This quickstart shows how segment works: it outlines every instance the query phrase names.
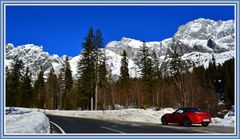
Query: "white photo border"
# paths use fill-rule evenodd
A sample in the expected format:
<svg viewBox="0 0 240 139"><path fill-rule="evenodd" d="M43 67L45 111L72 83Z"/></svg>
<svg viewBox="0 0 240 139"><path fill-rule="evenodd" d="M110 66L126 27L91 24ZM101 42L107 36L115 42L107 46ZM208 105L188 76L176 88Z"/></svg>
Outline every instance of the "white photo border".
<svg viewBox="0 0 240 139"><path fill-rule="evenodd" d="M0 77L1 81L0 88L1 94L0 98L0 102L1 112L0 110L1 117L0 134L0 138L239 138L239 116L240 118L239 111L240 111L239 107L239 45L239 10L240 8L239 1L233 0L235 1L225 1L220 1L1 1L1 29L0 27L1 32L0 45L1 45L0 54ZM4 127L6 122L4 117L5 115L5 59L6 31L6 6L234 6L235 36L235 81L235 121L236 121L234 130L234 134L230 134L226 133L222 134L218 133L214 134L205 133L197 134L177 134L173 133L167 134L132 134L131 133L127 134L62 134L58 135L54 134L6 134Z"/></svg>

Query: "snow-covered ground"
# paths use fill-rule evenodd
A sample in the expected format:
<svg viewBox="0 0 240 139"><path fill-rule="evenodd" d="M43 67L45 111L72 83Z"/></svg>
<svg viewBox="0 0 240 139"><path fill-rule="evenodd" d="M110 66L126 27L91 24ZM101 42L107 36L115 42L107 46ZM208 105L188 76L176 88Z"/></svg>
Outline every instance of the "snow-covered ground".
<svg viewBox="0 0 240 139"><path fill-rule="evenodd" d="M109 110L101 111L103 110L93 111L82 111L62 110L46 110L45 113L50 115L54 115L72 117L90 118L97 119L112 120L129 121L140 122L153 123L157 123L161 124L161 118L164 114L169 113L176 111L172 108L165 108L157 111L152 109L145 109L147 110L141 109L133 109L113 110ZM234 126L235 124L235 117L233 116L228 116L228 114L226 114L224 118L224 119L217 117L212 118L212 123L209 125L224 126Z"/></svg>
<svg viewBox="0 0 240 139"><path fill-rule="evenodd" d="M150 109L145 110L143 109L132 109L114 110L107 110L101 111L103 110L93 111L80 111L62 110L46 110L46 114L53 115L65 116L72 117L92 118L95 119L114 120L131 121L141 122L154 123L161 123L161 119L160 121L161 116L165 114L166 113L171 113L175 110L171 108L166 108L158 111L157 111Z"/></svg>
<svg viewBox="0 0 240 139"><path fill-rule="evenodd" d="M228 112L224 117L223 119L218 117L216 117L212 118L212 125L223 126L234 126L235 124L235 116L232 116L234 115L230 113L232 112Z"/></svg>
<svg viewBox="0 0 240 139"><path fill-rule="evenodd" d="M8 107L6 110L6 114L8 114L5 116L6 120L6 133L16 134L23 133L50 133L50 128L49 119L44 115L42 110L34 109L19 108L15 108L9 111L7 109L9 109Z"/></svg>
<svg viewBox="0 0 240 139"><path fill-rule="evenodd" d="M21 108L16 108L10 112L6 111L7 115L6 116L6 133L50 133L50 129L49 120L44 114L72 117L90 118L94 119L111 120L130 121L139 122L152 123L161 124L161 117L167 113L171 113L176 110L172 108L164 108L160 110L149 109L143 110L145 109L138 109L134 108L118 110L109 110L85 111L63 110L43 110L39 109ZM216 117L212 118L212 123L209 125L224 126L235 126L235 119L234 114L229 112L225 115L223 119Z"/></svg>

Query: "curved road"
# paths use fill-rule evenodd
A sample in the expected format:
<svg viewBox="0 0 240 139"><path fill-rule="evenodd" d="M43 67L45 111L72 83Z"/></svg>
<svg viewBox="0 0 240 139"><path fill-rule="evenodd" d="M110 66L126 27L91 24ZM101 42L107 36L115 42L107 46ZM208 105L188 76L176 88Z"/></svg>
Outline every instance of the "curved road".
<svg viewBox="0 0 240 139"><path fill-rule="evenodd" d="M62 128L65 132L66 133L106 133L112 134L117 133L117 134L134 133L140 134L149 133L181 133L185 134L191 133L189 134L196 133L205 133L203 134L210 133L226 133L233 134L234 132L234 127L223 127L213 126L203 127L196 125L192 127L186 127L175 125L168 125L164 126L159 124L153 124L145 123L133 122L113 121L89 119L81 118L66 117L58 116L47 115L49 118L49 120L55 123Z"/></svg>

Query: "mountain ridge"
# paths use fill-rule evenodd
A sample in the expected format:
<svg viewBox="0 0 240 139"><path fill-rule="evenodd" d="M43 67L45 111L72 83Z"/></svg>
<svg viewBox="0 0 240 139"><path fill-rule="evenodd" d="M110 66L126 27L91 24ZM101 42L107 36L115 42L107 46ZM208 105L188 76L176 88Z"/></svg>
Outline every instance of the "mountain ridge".
<svg viewBox="0 0 240 139"><path fill-rule="evenodd" d="M235 47L234 20L220 21L216 21L208 19L199 18L179 27L177 32L173 36L172 38L168 38L161 41L146 42L146 45L151 53L154 49L155 50L159 61L162 72L167 71L166 69L169 65L169 60L174 49L178 50L183 60L189 60L195 63L198 63L197 66L204 65L205 68L211 60L212 55L221 59L216 62L220 64L225 61L235 56ZM45 71L45 76L47 76L52 66L58 75L63 62L65 56L60 57L57 55L51 55L47 52L43 52L43 46L37 46L32 44L28 44L15 47L13 44L6 44L6 66L10 66L11 63L14 57L17 56L29 67L32 74L36 75L42 66ZM130 76L134 78L136 77L140 77L140 71L137 63L139 62L140 50L143 44L142 41L129 38L123 36L120 41L112 41L107 44L104 49L106 53L108 69L109 67L112 72L112 76L116 79L120 74L121 56L124 49L127 53L128 57L129 69ZM69 62L74 76L76 79L77 69L77 64L80 59L81 55L77 55L79 56L72 57Z"/></svg>

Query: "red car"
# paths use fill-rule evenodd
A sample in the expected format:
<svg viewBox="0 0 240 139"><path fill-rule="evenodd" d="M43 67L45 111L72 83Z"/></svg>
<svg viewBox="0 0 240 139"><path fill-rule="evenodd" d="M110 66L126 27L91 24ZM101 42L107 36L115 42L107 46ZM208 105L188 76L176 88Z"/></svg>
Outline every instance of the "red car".
<svg viewBox="0 0 240 139"><path fill-rule="evenodd" d="M164 114L161 118L162 123L163 125L167 125L169 123L178 123L179 125L190 126L193 124L200 124L205 127L208 126L211 121L211 117L210 114L203 112L200 109L196 108L179 108L179 109L172 113L168 114Z"/></svg>

